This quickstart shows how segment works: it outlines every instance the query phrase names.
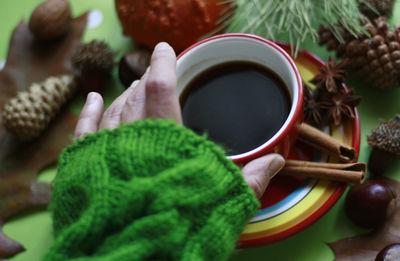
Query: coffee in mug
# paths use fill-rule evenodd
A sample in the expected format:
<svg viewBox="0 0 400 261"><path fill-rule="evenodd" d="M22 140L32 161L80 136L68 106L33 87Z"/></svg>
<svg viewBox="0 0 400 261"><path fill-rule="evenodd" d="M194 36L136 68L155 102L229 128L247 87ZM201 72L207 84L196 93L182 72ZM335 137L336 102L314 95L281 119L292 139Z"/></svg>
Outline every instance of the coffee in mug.
<svg viewBox="0 0 400 261"><path fill-rule="evenodd" d="M258 36L247 34L234 33L218 35L205 39L189 47L178 56L177 65L178 91L181 104L184 124L201 135L205 133L209 139L224 147L230 159L239 164L243 164L251 160L269 153L275 152L287 157L296 140L303 114L303 84L297 68L291 57L274 42Z"/></svg>
<svg viewBox="0 0 400 261"><path fill-rule="evenodd" d="M273 137L283 125L289 114L291 103L289 92L282 79L275 73L266 67L254 62L242 61L232 61L216 65L202 72L189 82L180 97L184 125L201 135L206 134L209 139L225 148L228 155L237 155L253 150Z"/></svg>

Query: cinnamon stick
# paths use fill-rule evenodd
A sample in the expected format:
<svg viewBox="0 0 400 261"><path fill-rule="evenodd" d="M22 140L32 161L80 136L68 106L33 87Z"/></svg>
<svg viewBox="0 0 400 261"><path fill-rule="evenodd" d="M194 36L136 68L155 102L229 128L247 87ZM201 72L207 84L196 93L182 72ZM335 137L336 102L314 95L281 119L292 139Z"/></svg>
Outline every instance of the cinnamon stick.
<svg viewBox="0 0 400 261"><path fill-rule="evenodd" d="M330 163L314 162L294 160L287 160L285 167L281 170L280 175L300 176L304 176L331 180L355 184L361 184L365 181L366 175L366 163Z"/></svg>
<svg viewBox="0 0 400 261"><path fill-rule="evenodd" d="M343 162L354 162L357 156L355 149L350 146L346 145L327 134L303 122L300 127L299 140L311 146L320 151L328 153L329 155L338 157L339 160Z"/></svg>

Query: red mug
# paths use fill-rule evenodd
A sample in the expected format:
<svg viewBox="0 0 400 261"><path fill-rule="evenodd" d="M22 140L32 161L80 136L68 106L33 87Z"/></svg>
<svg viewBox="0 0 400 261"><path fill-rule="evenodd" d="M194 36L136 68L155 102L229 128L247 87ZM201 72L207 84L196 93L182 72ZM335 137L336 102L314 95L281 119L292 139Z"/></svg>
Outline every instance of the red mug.
<svg viewBox="0 0 400 261"><path fill-rule="evenodd" d="M269 153L278 153L286 158L294 145L299 132L299 127L303 119L303 83L299 72L292 58L280 47L272 41L266 39L255 35L236 33L228 33L214 36L203 40L189 47L178 56L177 61L178 94L180 95L191 80L204 71L216 65L233 61L243 61L256 63L267 68L277 74L283 81L287 87L290 95L291 103L289 114L282 126L273 136L261 145L249 151L240 154L228 156L231 160L237 164L243 164Z"/></svg>

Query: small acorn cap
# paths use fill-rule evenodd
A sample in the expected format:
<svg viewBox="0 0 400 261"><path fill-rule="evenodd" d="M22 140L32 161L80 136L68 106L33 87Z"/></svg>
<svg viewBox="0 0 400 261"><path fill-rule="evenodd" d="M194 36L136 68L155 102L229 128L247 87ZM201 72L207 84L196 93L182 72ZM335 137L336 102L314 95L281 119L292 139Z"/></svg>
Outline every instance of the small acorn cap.
<svg viewBox="0 0 400 261"><path fill-rule="evenodd" d="M72 63L74 68L79 76L79 81L81 86L81 90L84 95L92 91L102 92L107 74L110 72L114 65L114 58L115 54L105 42L96 40L92 40L91 42L81 45L72 56Z"/></svg>
<svg viewBox="0 0 400 261"><path fill-rule="evenodd" d="M85 71L91 71L108 72L113 68L114 64L114 58L115 54L105 42L96 40L92 40L91 42L81 45L76 51L72 57L72 62L74 67L82 72Z"/></svg>
<svg viewBox="0 0 400 261"><path fill-rule="evenodd" d="M394 118L388 121L382 123L373 131L371 135L367 137L368 143L371 147L376 147L381 150L389 152L397 156L400 156L400 116L398 113Z"/></svg>
<svg viewBox="0 0 400 261"><path fill-rule="evenodd" d="M371 135L367 137L368 143L372 148L372 151L368 163L368 168L373 174L382 175L386 170L393 160L395 158L400 156L400 116L398 113L394 118L388 121L382 123L373 131Z"/></svg>

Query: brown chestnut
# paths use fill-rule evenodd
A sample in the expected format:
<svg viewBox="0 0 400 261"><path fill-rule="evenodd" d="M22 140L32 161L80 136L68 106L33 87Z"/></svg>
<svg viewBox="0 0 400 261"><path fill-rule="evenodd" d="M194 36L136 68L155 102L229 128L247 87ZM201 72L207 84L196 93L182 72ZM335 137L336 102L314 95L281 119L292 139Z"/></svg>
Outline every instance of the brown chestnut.
<svg viewBox="0 0 400 261"><path fill-rule="evenodd" d="M360 185L356 185L350 188L345 201L345 209L346 213L351 220L358 225L367 228L376 228L384 224L387 219L393 214L396 204L396 194L387 182L383 179L371 179Z"/></svg>
<svg viewBox="0 0 400 261"><path fill-rule="evenodd" d="M139 79L145 72L150 63L151 56L151 52L146 49L138 49L128 53L121 58L119 65L119 78L122 83L125 87L129 87L133 81Z"/></svg>
<svg viewBox="0 0 400 261"><path fill-rule="evenodd" d="M393 153L382 150L376 147L373 147L368 162L368 168L370 172L376 176L382 176L395 159L396 157Z"/></svg>
<svg viewBox="0 0 400 261"><path fill-rule="evenodd" d="M394 243L396 244L391 244L382 249L377 255L375 261L396 261L400 260L400 243Z"/></svg>

